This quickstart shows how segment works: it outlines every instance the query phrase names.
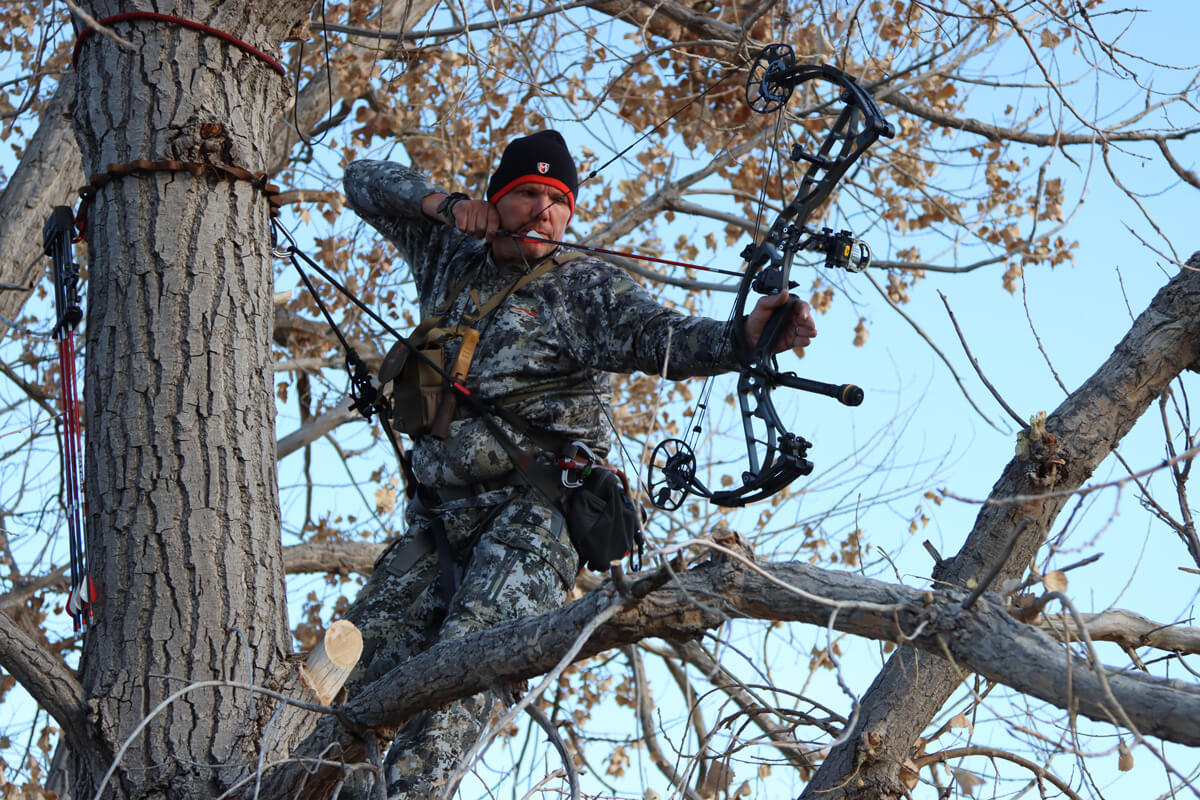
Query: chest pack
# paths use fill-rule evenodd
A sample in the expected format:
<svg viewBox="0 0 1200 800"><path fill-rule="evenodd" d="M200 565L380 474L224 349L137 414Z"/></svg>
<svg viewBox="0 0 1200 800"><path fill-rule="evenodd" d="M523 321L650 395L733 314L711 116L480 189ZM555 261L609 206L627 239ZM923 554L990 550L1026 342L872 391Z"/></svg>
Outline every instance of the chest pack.
<svg viewBox="0 0 1200 800"><path fill-rule="evenodd" d="M393 414L392 429L413 438L430 435L443 440L449 435L449 426L458 413L456 395L448 389L449 381L462 383L468 375L481 335L479 327L509 296L563 263L569 256L556 256L546 259L531 270L519 276L483 301L476 290L469 291L476 307L473 313L463 315L459 324L445 326L446 314L461 295L475 274L475 269L468 270L458 284L454 286L434 313L422 320L408 338L408 344L397 342L385 356L379 372L379 381L385 389L391 384ZM447 363L447 352L454 352L453 363Z"/></svg>

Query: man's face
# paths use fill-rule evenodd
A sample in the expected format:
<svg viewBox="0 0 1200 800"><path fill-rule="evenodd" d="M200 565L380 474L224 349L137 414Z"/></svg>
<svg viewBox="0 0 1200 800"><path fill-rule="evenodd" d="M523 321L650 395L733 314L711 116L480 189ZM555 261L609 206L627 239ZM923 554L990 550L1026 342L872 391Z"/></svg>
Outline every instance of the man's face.
<svg viewBox="0 0 1200 800"><path fill-rule="evenodd" d="M514 233L539 235L547 239L561 240L571 215L569 201L561 190L545 184L532 182L519 185L499 199L495 204L503 230ZM505 237L497 237L493 242L493 258L499 264L533 262L547 256L555 249L555 245Z"/></svg>

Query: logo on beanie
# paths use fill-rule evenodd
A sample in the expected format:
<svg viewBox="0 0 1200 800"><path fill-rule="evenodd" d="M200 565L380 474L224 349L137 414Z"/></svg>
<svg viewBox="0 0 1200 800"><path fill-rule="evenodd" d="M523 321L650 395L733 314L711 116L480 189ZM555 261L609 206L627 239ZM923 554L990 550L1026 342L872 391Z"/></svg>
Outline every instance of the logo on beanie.
<svg viewBox="0 0 1200 800"><path fill-rule="evenodd" d="M538 161L536 165L538 172L543 175L548 173L550 168L550 164L546 162Z"/></svg>

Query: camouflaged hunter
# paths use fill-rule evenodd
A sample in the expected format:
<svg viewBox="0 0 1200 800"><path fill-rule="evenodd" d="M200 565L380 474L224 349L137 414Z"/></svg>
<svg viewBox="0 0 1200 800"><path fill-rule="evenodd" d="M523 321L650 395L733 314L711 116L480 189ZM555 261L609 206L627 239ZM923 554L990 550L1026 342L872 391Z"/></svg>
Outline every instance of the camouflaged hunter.
<svg viewBox="0 0 1200 800"><path fill-rule="evenodd" d="M348 617L364 631L365 653L347 687L352 692L442 639L464 635L507 620L560 607L580 568L557 501L515 474L505 435L525 453L538 454L580 440L602 458L609 449L610 372L659 374L665 362L673 379L737 369L730 324L669 311L618 268L590 256L565 258L543 242L524 245L494 235L497 208L501 219L524 201L528 219L509 220L508 231L559 239L575 203L575 169L560 135L546 131L510 143L489 186L489 205L452 195L412 169L385 161L359 161L348 166L343 183L350 207L393 243L412 270L423 318L425 346L474 393L498 401L524 421L523 429L446 405L438 390L445 379L405 365L409 358L393 352L382 376L410 382L403 387L385 386L399 395L398 424L412 434L411 472L421 488L406 510L406 532L386 551ZM464 752L476 739L498 699L486 693L419 716L401 732L386 758L389 798L441 797ZM440 411L444 430L432 435ZM549 210L545 197L558 201L558 210ZM460 358L464 340L473 352ZM487 215L487 227L470 216Z"/></svg>

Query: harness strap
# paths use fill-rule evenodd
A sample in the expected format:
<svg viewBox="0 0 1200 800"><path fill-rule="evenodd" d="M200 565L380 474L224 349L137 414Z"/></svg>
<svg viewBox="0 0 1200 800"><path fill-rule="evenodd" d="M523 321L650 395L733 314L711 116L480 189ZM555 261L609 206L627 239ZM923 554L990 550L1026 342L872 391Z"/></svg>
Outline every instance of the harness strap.
<svg viewBox="0 0 1200 800"><path fill-rule="evenodd" d="M532 270L523 274L481 303L476 289L469 293L476 305L476 312L463 318L470 323L479 322L491 314L508 296L575 257L576 253L555 254L544 260ZM445 299L430 316L423 319L408 337L413 344L423 344L446 335L461 335L464 330L472 328L471 324L460 324L444 328L440 327L449 309L462 293L477 271L477 265L465 272L462 278L447 294Z"/></svg>

